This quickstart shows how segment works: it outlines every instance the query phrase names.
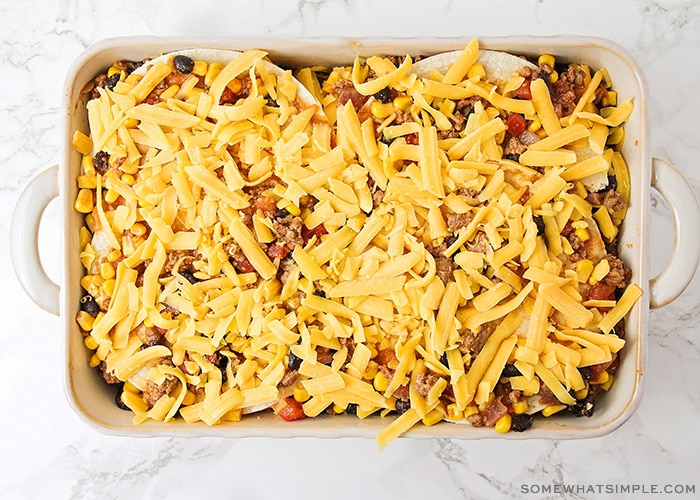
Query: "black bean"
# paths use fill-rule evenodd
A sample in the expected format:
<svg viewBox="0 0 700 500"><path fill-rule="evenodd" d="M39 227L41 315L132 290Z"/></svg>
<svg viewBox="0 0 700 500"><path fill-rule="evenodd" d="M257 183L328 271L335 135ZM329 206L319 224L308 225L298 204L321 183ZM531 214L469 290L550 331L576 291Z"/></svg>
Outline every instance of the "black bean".
<svg viewBox="0 0 700 500"><path fill-rule="evenodd" d="M612 175L608 175L607 177L608 181L608 186L607 184L606 190L616 190L617 186L617 183L616 176Z"/></svg>
<svg viewBox="0 0 700 500"><path fill-rule="evenodd" d="M453 235L451 235L445 238L445 244L449 247L457 241L457 236Z"/></svg>
<svg viewBox="0 0 700 500"><path fill-rule="evenodd" d="M347 414L356 415L357 413L358 405L354 403L349 403L345 411Z"/></svg>
<svg viewBox="0 0 700 500"><path fill-rule="evenodd" d="M513 377L520 376L521 372L512 364L506 364L502 373L503 378L504 377Z"/></svg>
<svg viewBox="0 0 700 500"><path fill-rule="evenodd" d="M383 103L387 103L391 101L393 97L392 94L391 89L387 87L386 87L374 94L375 99L380 102Z"/></svg>
<svg viewBox="0 0 700 500"><path fill-rule="evenodd" d="M98 174L104 175L108 171L110 167L109 160L109 154L104 151L100 151L95 154L93 161L93 165Z"/></svg>
<svg viewBox="0 0 700 500"><path fill-rule="evenodd" d="M124 384L120 384L120 385L115 397L115 402L118 408L122 410L128 411L132 410L123 402L121 397L124 391L123 390Z"/></svg>
<svg viewBox="0 0 700 500"><path fill-rule="evenodd" d="M586 366L578 369L580 373L582 378L587 381L591 379L593 376L593 371L590 367Z"/></svg>
<svg viewBox="0 0 700 500"><path fill-rule="evenodd" d="M178 72L185 74L188 74L192 72L195 63L193 59L187 56L181 55L176 55L173 59L173 64Z"/></svg>
<svg viewBox="0 0 700 500"><path fill-rule="evenodd" d="M440 362L446 367L448 367L448 360L446 354L447 353L443 353L440 358Z"/></svg>
<svg viewBox="0 0 700 500"><path fill-rule="evenodd" d="M288 368L291 370L299 370L303 360L294 354L295 353L290 352L289 355Z"/></svg>
<svg viewBox="0 0 700 500"><path fill-rule="evenodd" d="M84 295L80 300L80 309L86 312L92 316L92 317L96 317L100 311L100 307L99 306L91 295Z"/></svg>
<svg viewBox="0 0 700 500"><path fill-rule="evenodd" d="M593 414L595 409L595 400L590 396L582 400L577 401L574 405L570 405L568 409L574 416L579 417L585 416L590 418Z"/></svg>
<svg viewBox="0 0 700 500"><path fill-rule="evenodd" d="M511 424L511 430L518 432L522 432L528 429L532 426L533 422L533 416L526 414L513 414Z"/></svg>
<svg viewBox="0 0 700 500"><path fill-rule="evenodd" d="M275 219L285 218L289 216L290 214L287 209L281 208L283 209L277 209L274 213L274 215L273 215Z"/></svg>
<svg viewBox="0 0 700 500"><path fill-rule="evenodd" d="M538 230L538 236L540 236L544 235L545 229L545 225L542 216L535 215L534 217L533 215L533 220Z"/></svg>
<svg viewBox="0 0 700 500"><path fill-rule="evenodd" d="M405 413L409 408L410 410L410 402L401 399L397 399L395 404L395 408L397 413L401 414Z"/></svg>
<svg viewBox="0 0 700 500"><path fill-rule="evenodd" d="M104 87L110 90L114 90L114 89L116 85L120 80L120 73L116 73L111 76L107 77L106 81L105 79Z"/></svg>
<svg viewBox="0 0 700 500"><path fill-rule="evenodd" d="M192 284L194 284L200 281L197 277L194 276L193 272L186 270L180 270L179 272L186 280Z"/></svg>
<svg viewBox="0 0 700 500"><path fill-rule="evenodd" d="M326 298L326 294L324 290L319 289L314 292L314 295L318 296L322 298Z"/></svg>

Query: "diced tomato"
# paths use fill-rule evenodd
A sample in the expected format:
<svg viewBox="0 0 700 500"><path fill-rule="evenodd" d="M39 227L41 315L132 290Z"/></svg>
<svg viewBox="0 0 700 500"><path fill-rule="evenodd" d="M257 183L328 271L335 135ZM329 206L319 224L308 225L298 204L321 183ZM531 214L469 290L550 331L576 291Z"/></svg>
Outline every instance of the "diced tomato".
<svg viewBox="0 0 700 500"><path fill-rule="evenodd" d="M573 231L573 227L571 222L569 219L565 225L561 232L561 236L568 237L569 234Z"/></svg>
<svg viewBox="0 0 700 500"><path fill-rule="evenodd" d="M590 286L586 292L586 300L609 300L614 299L614 295L616 286L603 283L599 282L594 285Z"/></svg>
<svg viewBox="0 0 700 500"><path fill-rule="evenodd" d="M531 80L526 78L523 84L519 88L514 91L515 96L521 99L531 100L532 96L530 86Z"/></svg>
<svg viewBox="0 0 700 500"><path fill-rule="evenodd" d="M266 196L259 196L254 199L252 204L253 212L254 213L260 210L264 216L268 217L274 214L277 209L276 204L274 200Z"/></svg>
<svg viewBox="0 0 700 500"><path fill-rule="evenodd" d="M320 224L315 227L309 230L306 226L302 226L302 237L305 244L315 235L319 240L322 235L327 234L327 230L323 224Z"/></svg>
<svg viewBox="0 0 700 500"><path fill-rule="evenodd" d="M277 413L284 421L293 421L305 418L305 414L303 410L302 404L292 397L290 396L280 401L276 406Z"/></svg>
<svg viewBox="0 0 700 500"><path fill-rule="evenodd" d="M234 267L241 273L248 273L255 272L254 266L250 263L248 259L243 257L233 263Z"/></svg>
<svg viewBox="0 0 700 500"><path fill-rule="evenodd" d="M267 248L266 252L269 258L273 259L278 258L282 259L288 255L291 250L287 245L274 243Z"/></svg>
<svg viewBox="0 0 700 500"><path fill-rule="evenodd" d="M513 113L506 119L506 123L508 130L511 135L516 136L520 135L525 129L527 124L525 119L522 115L517 113Z"/></svg>

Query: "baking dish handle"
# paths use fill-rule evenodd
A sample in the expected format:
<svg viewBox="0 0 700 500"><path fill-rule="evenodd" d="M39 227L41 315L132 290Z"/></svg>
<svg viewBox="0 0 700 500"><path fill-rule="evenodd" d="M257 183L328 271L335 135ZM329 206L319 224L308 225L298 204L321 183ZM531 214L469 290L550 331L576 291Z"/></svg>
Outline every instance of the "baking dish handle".
<svg viewBox="0 0 700 500"><path fill-rule="evenodd" d="M652 177L651 184L664 198L671 209L674 223L674 241L671 259L662 272L650 280L650 308L658 308L668 304L677 298L688 286L692 280L700 261L700 246L697 239L700 234L700 204L689 182L676 167L664 160L654 157L652 161Z"/></svg>
<svg viewBox="0 0 700 500"><path fill-rule="evenodd" d="M58 166L53 166L40 173L31 180L19 196L12 216L10 236L10 248L13 267L19 282L29 297L40 307L46 311L55 315L59 315L59 286L49 278L41 262L38 246L39 225L43 212L51 201L59 195L58 181Z"/></svg>

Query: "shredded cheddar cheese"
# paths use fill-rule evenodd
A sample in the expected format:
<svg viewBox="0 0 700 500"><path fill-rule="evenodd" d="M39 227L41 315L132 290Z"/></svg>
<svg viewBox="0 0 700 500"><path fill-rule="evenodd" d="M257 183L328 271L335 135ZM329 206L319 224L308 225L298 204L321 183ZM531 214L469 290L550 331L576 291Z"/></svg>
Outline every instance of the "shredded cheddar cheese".
<svg viewBox="0 0 700 500"><path fill-rule="evenodd" d="M94 193L95 207L87 209L79 259L86 269L84 309L94 320L77 319L107 381L125 384L120 400L135 413L134 421L182 419L216 426L271 407L283 420L346 412L361 417L401 413L377 438L381 448L422 420L428 426L446 417L449 403L474 426L495 426L492 414L518 402L532 414L542 409L528 399L548 392L552 404L579 405L572 394L601 392L602 384L582 375L591 366L608 369L625 344L616 330L641 294L615 253L609 253L629 201L629 178L619 148L619 129L634 108L629 100L603 110L599 107L610 83L600 70L566 95L535 76L554 70L502 54L512 69L509 81L490 81L498 56L483 59L475 39L445 67L439 55L429 76L414 73L412 57L357 59L327 72L303 67L294 75L271 64L264 51L231 52L215 61L197 60L197 73L181 73L174 62L188 53L161 56L116 81L96 83L86 107L89 130L74 133L73 145L83 156L78 185ZM577 70L573 65L566 80L575 86ZM606 185L608 176L617 178L617 190ZM626 289L618 302L613 292Z"/></svg>

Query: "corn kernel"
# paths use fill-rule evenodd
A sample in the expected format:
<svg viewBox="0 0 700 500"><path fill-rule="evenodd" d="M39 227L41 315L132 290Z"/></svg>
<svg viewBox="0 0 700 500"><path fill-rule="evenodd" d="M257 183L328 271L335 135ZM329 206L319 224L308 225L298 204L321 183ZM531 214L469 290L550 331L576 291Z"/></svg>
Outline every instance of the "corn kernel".
<svg viewBox="0 0 700 500"><path fill-rule="evenodd" d="M205 85L210 86L214 80L218 75L223 68L223 64L214 62L214 63L209 64L205 74Z"/></svg>
<svg viewBox="0 0 700 500"><path fill-rule="evenodd" d="M617 93L613 91L607 91L607 95L603 98L601 104L604 106L616 106L617 104Z"/></svg>
<svg viewBox="0 0 700 500"><path fill-rule="evenodd" d="M134 223L130 229L130 232L136 236L141 236L145 234L147 229L146 228L144 224L137 222L135 223Z"/></svg>
<svg viewBox="0 0 700 500"><path fill-rule="evenodd" d="M87 291L94 286L100 286L102 282L102 278L97 275L86 275L81 278L80 285Z"/></svg>
<svg viewBox="0 0 700 500"><path fill-rule="evenodd" d="M447 414L447 418L451 420L462 420L464 417L464 412L459 409L455 403L450 403L452 404L447 405L446 410Z"/></svg>
<svg viewBox="0 0 700 500"><path fill-rule="evenodd" d="M399 364L399 360L397 359L392 359L387 363L387 367L391 369L392 370L396 370Z"/></svg>
<svg viewBox="0 0 700 500"><path fill-rule="evenodd" d="M88 336L84 338L84 343L87 348L91 350L96 350L99 344L97 342L92 336Z"/></svg>
<svg viewBox="0 0 700 500"><path fill-rule="evenodd" d="M191 391L187 390L184 397L182 403L183 406L189 406L195 403L196 399L196 395Z"/></svg>
<svg viewBox="0 0 700 500"><path fill-rule="evenodd" d="M536 132L541 129L542 123L541 125L541 121L537 118L533 118L527 127L530 132Z"/></svg>
<svg viewBox="0 0 700 500"><path fill-rule="evenodd" d="M549 78L550 83L555 83L558 81L559 77L558 73L555 71L554 71L548 75L548 80Z"/></svg>
<svg viewBox="0 0 700 500"><path fill-rule="evenodd" d="M128 381L124 383L123 390L134 394L137 394L141 391L132 383Z"/></svg>
<svg viewBox="0 0 700 500"><path fill-rule="evenodd" d="M102 290L103 290L105 294L109 295L111 297L113 294L116 281L115 279L106 279L102 284Z"/></svg>
<svg viewBox="0 0 700 500"><path fill-rule="evenodd" d="M559 405L551 405L544 408L541 413L544 417L548 417L565 409L567 405L561 404L557 404Z"/></svg>
<svg viewBox="0 0 700 500"><path fill-rule="evenodd" d="M544 64L546 64L553 68L555 65L555 58L553 55L549 54L543 54L539 56L538 61L538 65L540 66Z"/></svg>
<svg viewBox="0 0 700 500"><path fill-rule="evenodd" d="M472 78L477 77L481 79L486 79L486 72L484 67L482 63L477 63L472 65L472 67L468 70L467 77Z"/></svg>
<svg viewBox="0 0 700 500"><path fill-rule="evenodd" d="M116 74L121 74L121 70L118 68L114 66L113 66L109 68L107 74L108 77L111 77Z"/></svg>
<svg viewBox="0 0 700 500"><path fill-rule="evenodd" d="M337 414L341 414L345 412L345 408L337 404L333 404L332 408L333 412Z"/></svg>
<svg viewBox="0 0 700 500"><path fill-rule="evenodd" d="M86 331L90 331L93 327L94 319L90 314L84 311L80 311L76 316L76 320L82 329ZM86 339L92 337L87 337ZM95 346L93 349L97 347Z"/></svg>
<svg viewBox="0 0 700 500"><path fill-rule="evenodd" d="M74 205L75 210L81 213L86 214L92 212L94 207L94 203L93 192L87 189L80 189Z"/></svg>
<svg viewBox="0 0 700 500"><path fill-rule="evenodd" d="M76 130L73 135L72 140L72 145L76 151L84 155L88 155L91 151L93 146L92 141L89 136L80 131Z"/></svg>
<svg viewBox="0 0 700 500"><path fill-rule="evenodd" d="M608 380L610 376L608 372L605 370L601 372L600 372L596 378L591 381L592 383L597 384L605 384Z"/></svg>
<svg viewBox="0 0 700 500"><path fill-rule="evenodd" d="M146 328L152 328L154 325L150 317L148 317L144 319L143 323Z"/></svg>
<svg viewBox="0 0 700 500"><path fill-rule="evenodd" d="M121 180L126 184L130 186L133 186L135 182L135 178L133 175L129 174L124 174L121 176Z"/></svg>
<svg viewBox="0 0 700 500"><path fill-rule="evenodd" d="M601 389L605 391L608 391L612 385L614 380L614 375L608 374L608 378L605 382L601 384ZM606 373L608 372L603 372Z"/></svg>
<svg viewBox="0 0 700 500"><path fill-rule="evenodd" d="M198 76L205 76L207 72L208 67L206 62L204 61L198 60L197 62L196 60L192 70L192 73Z"/></svg>
<svg viewBox="0 0 700 500"><path fill-rule="evenodd" d="M93 157L89 155L85 155L82 159L81 166L83 174L93 176L97 173L94 168Z"/></svg>
<svg viewBox="0 0 700 500"><path fill-rule="evenodd" d="M378 372L378 365L375 361L370 361L368 364L364 374L363 373L363 378L366 380L373 380L376 375Z"/></svg>
<svg viewBox="0 0 700 500"><path fill-rule="evenodd" d="M392 103L382 103L378 101L373 101L371 105L371 114L377 118L382 119L386 118L391 115L394 111L394 107Z"/></svg>
<svg viewBox="0 0 700 500"><path fill-rule="evenodd" d="M590 235L587 229L585 228L579 228L575 230L575 235L583 242L584 242L590 239Z"/></svg>
<svg viewBox="0 0 700 500"><path fill-rule="evenodd" d="M121 251L117 249L110 251L107 255L107 260L112 263L116 262L122 255Z"/></svg>
<svg viewBox="0 0 700 500"><path fill-rule="evenodd" d="M371 359L376 357L378 354L378 352L374 344L367 344L367 347L370 351L370 357Z"/></svg>
<svg viewBox="0 0 700 500"><path fill-rule="evenodd" d="M97 354L93 354L90 358L89 362L89 366L92 368L94 368L100 365L101 361Z"/></svg>
<svg viewBox="0 0 700 500"><path fill-rule="evenodd" d="M422 423L426 426L430 426L434 425L444 419L444 415L441 411L437 409L433 409L422 419Z"/></svg>
<svg viewBox="0 0 700 500"><path fill-rule="evenodd" d="M585 283L589 278L593 270L594 266L592 261L588 259L583 259L576 262L576 270L578 277L578 281L581 283Z"/></svg>
<svg viewBox="0 0 700 500"><path fill-rule="evenodd" d="M594 285L604 279L610 271L610 267L609 263L607 259L603 259L597 264L595 266L592 271L588 281L590 285Z"/></svg>
<svg viewBox="0 0 700 500"><path fill-rule="evenodd" d="M101 275L103 279L108 280L114 278L115 274L115 270L113 266L110 262L105 262L100 265L100 275Z"/></svg>
<svg viewBox="0 0 700 500"><path fill-rule="evenodd" d="M311 398L309 394L302 384L297 384L294 388L293 392L293 396L295 400L301 403L305 402Z"/></svg>
<svg viewBox="0 0 700 500"><path fill-rule="evenodd" d="M84 250L86 246L90 243L92 239L92 235L86 227L82 226L81 227L79 231L79 242L81 250Z"/></svg>
<svg viewBox="0 0 700 500"><path fill-rule="evenodd" d="M240 91L242 87L242 83L239 79L235 78L234 77L227 85L228 88L235 94L236 94Z"/></svg>
<svg viewBox="0 0 700 500"><path fill-rule="evenodd" d="M373 386L378 392L383 393L387 388L389 384L389 380L384 375L381 371L378 371L375 376L373 380Z"/></svg>
<svg viewBox="0 0 700 500"><path fill-rule="evenodd" d="M510 431L512 422L512 418L510 414L506 413L501 417L498 420L495 425L495 431L501 434L504 434Z"/></svg>
<svg viewBox="0 0 700 500"><path fill-rule="evenodd" d="M523 400L524 401L519 401L515 403L512 405L514 413L517 414L523 414L527 411L528 407L528 406L527 402Z"/></svg>
<svg viewBox="0 0 700 500"><path fill-rule="evenodd" d="M588 395L588 388L584 388L575 392L575 395L576 399L581 400L585 399Z"/></svg>
<svg viewBox="0 0 700 500"><path fill-rule="evenodd" d="M105 192L104 197L104 201L107 203L112 203L116 202L120 195L117 191L110 189L109 189Z"/></svg>
<svg viewBox="0 0 700 500"><path fill-rule="evenodd" d="M402 95L395 98L394 97L393 104L395 108L404 111L408 111L413 103L412 97L408 95Z"/></svg>
<svg viewBox="0 0 700 500"><path fill-rule="evenodd" d="M470 416L478 413L478 409L477 406L472 404L472 405L467 406L464 411L464 417L466 418Z"/></svg>
<svg viewBox="0 0 700 500"><path fill-rule="evenodd" d="M128 118L124 123L125 128L130 129L136 128L139 124L140 120L133 118Z"/></svg>
<svg viewBox="0 0 700 500"><path fill-rule="evenodd" d="M97 184L97 178L93 175L80 175L77 180L79 189L95 189Z"/></svg>

